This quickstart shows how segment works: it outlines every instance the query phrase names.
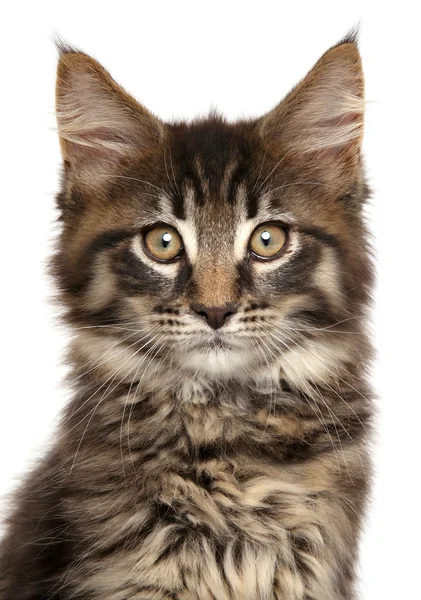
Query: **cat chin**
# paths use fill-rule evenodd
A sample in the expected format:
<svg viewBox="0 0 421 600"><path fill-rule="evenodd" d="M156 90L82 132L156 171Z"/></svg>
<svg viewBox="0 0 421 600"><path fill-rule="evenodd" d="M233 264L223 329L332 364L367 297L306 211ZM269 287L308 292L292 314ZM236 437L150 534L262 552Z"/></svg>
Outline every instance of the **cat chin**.
<svg viewBox="0 0 421 600"><path fill-rule="evenodd" d="M247 370L251 368L256 362L256 357L251 353L244 350L218 349L197 350L186 353L182 358L180 356L180 362L183 368L196 373L212 377L217 377L242 378Z"/></svg>

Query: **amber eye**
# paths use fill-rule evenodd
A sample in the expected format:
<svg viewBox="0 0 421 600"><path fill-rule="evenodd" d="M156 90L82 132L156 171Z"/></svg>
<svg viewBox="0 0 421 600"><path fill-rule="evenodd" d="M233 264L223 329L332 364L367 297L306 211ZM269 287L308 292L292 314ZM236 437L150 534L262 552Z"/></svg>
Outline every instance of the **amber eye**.
<svg viewBox="0 0 421 600"><path fill-rule="evenodd" d="M145 245L152 257L160 261L171 261L178 257L182 253L183 247L181 237L175 229L169 226L159 225L147 231L144 236Z"/></svg>
<svg viewBox="0 0 421 600"><path fill-rule="evenodd" d="M257 228L252 234L250 238L249 245L250 250L257 258L268 259L275 257L282 249L285 244L287 237L286 230L280 225L273 223L267 223Z"/></svg>

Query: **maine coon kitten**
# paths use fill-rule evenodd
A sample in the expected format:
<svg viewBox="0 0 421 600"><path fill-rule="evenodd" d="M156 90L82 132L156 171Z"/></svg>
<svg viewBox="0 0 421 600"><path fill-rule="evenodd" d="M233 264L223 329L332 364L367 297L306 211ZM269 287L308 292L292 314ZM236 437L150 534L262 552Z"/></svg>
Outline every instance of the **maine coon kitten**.
<svg viewBox="0 0 421 600"><path fill-rule="evenodd" d="M63 415L55 445L18 493L0 558L0 600L353 600L354 565L368 482L367 435L371 411L366 373L370 350L363 323L370 292L371 270L362 212L367 193L361 158L364 101L361 61L352 35L325 53L312 70L275 109L258 119L228 123L217 115L191 122L163 123L127 94L94 59L70 48L61 47L57 84L57 114L64 169L58 201L62 231L52 266L74 335L69 352L74 396Z"/></svg>

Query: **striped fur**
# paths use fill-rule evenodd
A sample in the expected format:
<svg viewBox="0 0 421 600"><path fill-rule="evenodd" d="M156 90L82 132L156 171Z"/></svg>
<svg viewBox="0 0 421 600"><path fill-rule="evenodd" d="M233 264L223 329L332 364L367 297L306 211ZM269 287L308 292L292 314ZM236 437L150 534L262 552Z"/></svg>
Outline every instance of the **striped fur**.
<svg viewBox="0 0 421 600"><path fill-rule="evenodd" d="M350 37L326 53L303 81L271 113L259 119L229 123L216 114L190 123L163 123L126 94L92 58L69 48L61 48L57 89L57 115L64 162L62 189L58 196L62 229L52 266L73 338L68 354L73 396L63 415L54 446L18 491L0 552L0 600L353 600L358 541L370 476L368 449L372 395L366 380L371 351L364 326L372 279L362 208L368 193L361 164L361 140L363 124L363 81L356 41ZM144 247L143 232L160 222L178 229L185 251L171 263L157 262ZM288 234L286 244L275 260L258 260L249 252L248 241L257 225L279 222ZM211 329L196 307L229 307L229 317L221 328Z"/></svg>

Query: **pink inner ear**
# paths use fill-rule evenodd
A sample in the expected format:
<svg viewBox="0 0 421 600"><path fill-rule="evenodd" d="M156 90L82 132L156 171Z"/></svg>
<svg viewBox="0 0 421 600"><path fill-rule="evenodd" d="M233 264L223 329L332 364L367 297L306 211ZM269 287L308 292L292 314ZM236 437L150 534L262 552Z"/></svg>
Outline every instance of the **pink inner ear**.
<svg viewBox="0 0 421 600"><path fill-rule="evenodd" d="M159 121L114 83L108 74L102 72L99 66L92 68L91 59L83 58L84 63L81 68L80 59L71 70L72 64L64 72L63 77L58 79L57 109L57 118L59 129L59 134L63 141L63 151L76 158L81 165L86 158L90 161L96 159L104 161L109 165L134 152L152 147L159 143L163 129Z"/></svg>
<svg viewBox="0 0 421 600"><path fill-rule="evenodd" d="M345 126L353 122L358 121L356 120L362 116L357 113L349 113L342 116L324 120L318 123L323 127L330 127L332 128Z"/></svg>
<svg viewBox="0 0 421 600"><path fill-rule="evenodd" d="M122 135L120 135L116 132L105 128L98 128L85 133L78 134L78 140L82 145L93 146L98 146L98 150L102 149L107 150L113 150L119 146L123 146L127 145Z"/></svg>
<svg viewBox="0 0 421 600"><path fill-rule="evenodd" d="M361 120L361 114L355 113L348 113L340 117L336 117L331 119L326 119L318 123L321 128L329 129L330 128L333 132L336 128L339 130L348 126ZM327 156L334 156L338 154L343 148L353 143L359 142L358 138L354 138L354 139L343 142L327 147L323 150L323 154Z"/></svg>
<svg viewBox="0 0 421 600"><path fill-rule="evenodd" d="M73 155L87 161L101 160L114 163L127 152L129 145L125 139L115 131L110 130L106 128L98 128L84 133L78 133L77 137L77 141L68 140L71 150L70 150Z"/></svg>

